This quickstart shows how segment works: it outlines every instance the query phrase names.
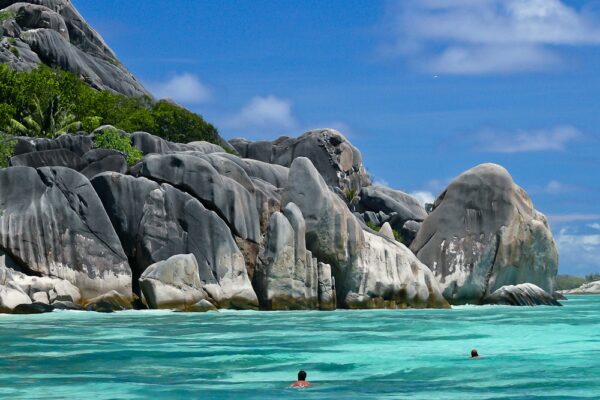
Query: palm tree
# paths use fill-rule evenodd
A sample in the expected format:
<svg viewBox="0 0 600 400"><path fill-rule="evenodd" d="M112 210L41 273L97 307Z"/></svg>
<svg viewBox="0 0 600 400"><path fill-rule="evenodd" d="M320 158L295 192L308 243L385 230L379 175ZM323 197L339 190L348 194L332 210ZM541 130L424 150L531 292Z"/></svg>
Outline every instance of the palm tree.
<svg viewBox="0 0 600 400"><path fill-rule="evenodd" d="M82 123L76 119L75 115L67 108L60 104L60 96L56 94L48 103L43 106L37 96L33 99L34 111L29 115L23 118L22 122L12 119L10 123L11 132L30 136L44 136L50 138L54 138L64 133L81 129Z"/></svg>

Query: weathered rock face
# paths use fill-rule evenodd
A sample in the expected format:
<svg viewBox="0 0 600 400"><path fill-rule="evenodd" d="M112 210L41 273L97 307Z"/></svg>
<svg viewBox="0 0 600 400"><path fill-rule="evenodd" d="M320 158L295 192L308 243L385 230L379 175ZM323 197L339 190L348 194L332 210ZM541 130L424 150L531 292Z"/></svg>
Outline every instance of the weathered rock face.
<svg viewBox="0 0 600 400"><path fill-rule="evenodd" d="M140 175L159 182L165 182L185 191L201 201L204 206L216 212L224 219L235 234L243 239L247 239L256 242L260 242L260 223L258 210L254 196L243 186L234 180L222 175L208 162L202 158L187 154L174 154L170 155L150 155L145 157L140 170Z"/></svg>
<svg viewBox="0 0 600 400"><path fill-rule="evenodd" d="M328 185L341 188L343 190L349 189L360 190L361 187L369 185L370 181L362 163L361 153L338 131L331 129L319 129L307 132L297 138L282 137L272 142L250 142L244 139L236 139L229 141L243 158L249 158L273 164L289 167L297 157L305 157L309 159L323 177Z"/></svg>
<svg viewBox="0 0 600 400"><path fill-rule="evenodd" d="M259 258L260 262L255 272L253 281L261 304L261 308L270 310L293 309L314 309L319 307L319 275L323 283L322 292L327 289L323 286L331 281L331 270L327 276L326 266L322 264L320 271L318 261L312 257L312 253L306 249L305 238L306 226L301 212L294 203L288 203L283 212L276 212L271 216L267 232L266 243L264 251ZM330 307L331 294L325 292L322 296L324 300L323 309Z"/></svg>
<svg viewBox="0 0 600 400"><path fill-rule="evenodd" d="M509 305L514 306L536 306L540 305L561 306L562 304L556 300L553 296L537 286L529 283L523 283L525 284L503 286L483 299L483 304Z"/></svg>
<svg viewBox="0 0 600 400"><path fill-rule="evenodd" d="M194 254L182 254L173 256L166 260L158 262L149 266L142 274L139 280L141 291L149 307L155 309L171 309L188 310L201 300L207 300L208 296L206 292L202 289L202 285L198 271L199 267Z"/></svg>
<svg viewBox="0 0 600 400"><path fill-rule="evenodd" d="M90 298L115 289L126 297L131 297L131 271L118 238L93 188L84 176L70 169L59 167L47 167L36 169L25 167L13 167L0 170L0 248L16 261L23 272L58 278L69 281L79 289L83 298Z"/></svg>
<svg viewBox="0 0 600 400"><path fill-rule="evenodd" d="M14 45L19 51L17 55L4 46L0 46L0 62L9 64L14 68L20 70L30 70L43 63L47 65L72 72L82 77L90 85L99 89L107 89L129 96L148 96L150 95L128 70L122 65L100 36L91 28L68 0L0 0L0 8L12 16L2 23L2 35L14 39Z"/></svg>
<svg viewBox="0 0 600 400"><path fill-rule="evenodd" d="M122 243L133 270L134 283L150 265L179 254L193 254L198 264L199 275L203 289L208 293L210 301L221 308L257 308L258 302L249 280L243 257L235 242L227 225L213 212L208 210L195 198L166 184L159 184L144 178L137 178L114 173L106 173L95 176L92 183L98 194Z"/></svg>
<svg viewBox="0 0 600 400"><path fill-rule="evenodd" d="M30 276L6 266L5 262L7 255L3 254L0 258L0 311L5 312L9 312L14 311L17 306L22 304L41 303L48 305L67 302L72 303L79 303L81 299L81 295L78 289L68 281L56 278L46 277Z"/></svg>
<svg viewBox="0 0 600 400"><path fill-rule="evenodd" d="M188 144L171 142L146 132L134 132L131 136L133 146L139 149L144 154L169 154L177 152L181 152L190 151L199 152L203 154L207 154L215 152L226 152L221 146L207 142L192 142Z"/></svg>
<svg viewBox="0 0 600 400"><path fill-rule="evenodd" d="M110 171L125 173L129 170L125 154L114 150L97 148L93 148L93 143L89 134L64 134L55 139L33 138L18 138L15 148L15 154L8 163L12 166L26 166L36 168L47 166L57 166L66 167L80 172L88 178L92 178L95 174Z"/></svg>
<svg viewBox="0 0 600 400"><path fill-rule="evenodd" d="M330 263L335 281L337 299L339 306L352 308L401 307L448 307L430 270L418 260L405 246L387 238L364 231L358 221L338 196L328 189L327 184L307 158L300 157L294 160L290 169L287 188L284 197L284 204L291 202L295 203L303 214L306 224L306 247L321 261Z"/></svg>
<svg viewBox="0 0 600 400"><path fill-rule="evenodd" d="M558 254L546 218L534 209L530 199L523 189L517 186L504 168L494 164L483 164L459 175L436 200L433 211L424 221L411 248L422 262L430 266L444 291L444 297L454 303L480 303L482 299L503 286L524 283L533 283L551 294L558 264Z"/></svg>
<svg viewBox="0 0 600 400"><path fill-rule="evenodd" d="M600 281L592 281L594 282L589 282L582 285L579 288L568 290L563 291L560 293L568 295L577 294L600 294Z"/></svg>
<svg viewBox="0 0 600 400"><path fill-rule="evenodd" d="M359 196L360 199L356 208L358 212L372 211L376 213L381 212L390 215L395 213L404 222L409 220L418 221L422 221L427 217L427 213L417 199L403 192L386 187L374 185L374 186L363 187L360 191Z"/></svg>

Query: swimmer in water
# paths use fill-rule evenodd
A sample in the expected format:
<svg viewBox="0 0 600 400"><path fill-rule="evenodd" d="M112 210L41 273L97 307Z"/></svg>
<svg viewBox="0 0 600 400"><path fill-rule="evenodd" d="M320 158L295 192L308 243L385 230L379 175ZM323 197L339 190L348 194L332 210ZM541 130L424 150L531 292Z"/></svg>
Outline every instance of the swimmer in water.
<svg viewBox="0 0 600 400"><path fill-rule="evenodd" d="M479 358L479 355L477 350L476 349L472 349L474 350L471 350L471 358Z"/></svg>
<svg viewBox="0 0 600 400"><path fill-rule="evenodd" d="M307 381L306 380L307 374L305 371L301 370L298 373L298 380L290 385L290 387L295 388L302 388L311 386L311 384Z"/></svg>

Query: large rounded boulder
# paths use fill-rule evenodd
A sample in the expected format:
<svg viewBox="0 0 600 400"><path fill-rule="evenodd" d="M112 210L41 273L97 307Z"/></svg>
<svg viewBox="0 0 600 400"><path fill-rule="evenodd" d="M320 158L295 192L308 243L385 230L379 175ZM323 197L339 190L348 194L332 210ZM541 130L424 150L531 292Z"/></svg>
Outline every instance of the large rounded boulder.
<svg viewBox="0 0 600 400"><path fill-rule="evenodd" d="M534 209L530 198L524 190L515 184L509 173L503 167L493 164L483 164L465 172L452 181L448 187L435 201L433 212L425 219L411 247L418 258L432 269L444 291L444 296L452 303L480 303L484 298L503 286L524 283L533 283L551 294L558 266L558 253L546 217Z"/></svg>

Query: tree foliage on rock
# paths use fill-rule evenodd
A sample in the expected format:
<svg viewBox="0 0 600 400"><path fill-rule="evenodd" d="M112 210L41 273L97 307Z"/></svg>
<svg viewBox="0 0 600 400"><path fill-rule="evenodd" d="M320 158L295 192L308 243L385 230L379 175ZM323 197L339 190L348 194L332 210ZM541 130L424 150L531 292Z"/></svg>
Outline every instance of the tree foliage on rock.
<svg viewBox="0 0 600 400"><path fill-rule="evenodd" d="M218 130L211 124L206 122L202 117L166 100L155 101L148 97L128 97L108 91L98 91L88 86L74 74L42 66L30 72L18 72L5 65L0 65L0 131L20 135L33 136L54 137L63 132L82 129L88 132L103 124L108 124L129 132L146 131L172 141L187 142L203 140L213 143L219 143Z"/></svg>

